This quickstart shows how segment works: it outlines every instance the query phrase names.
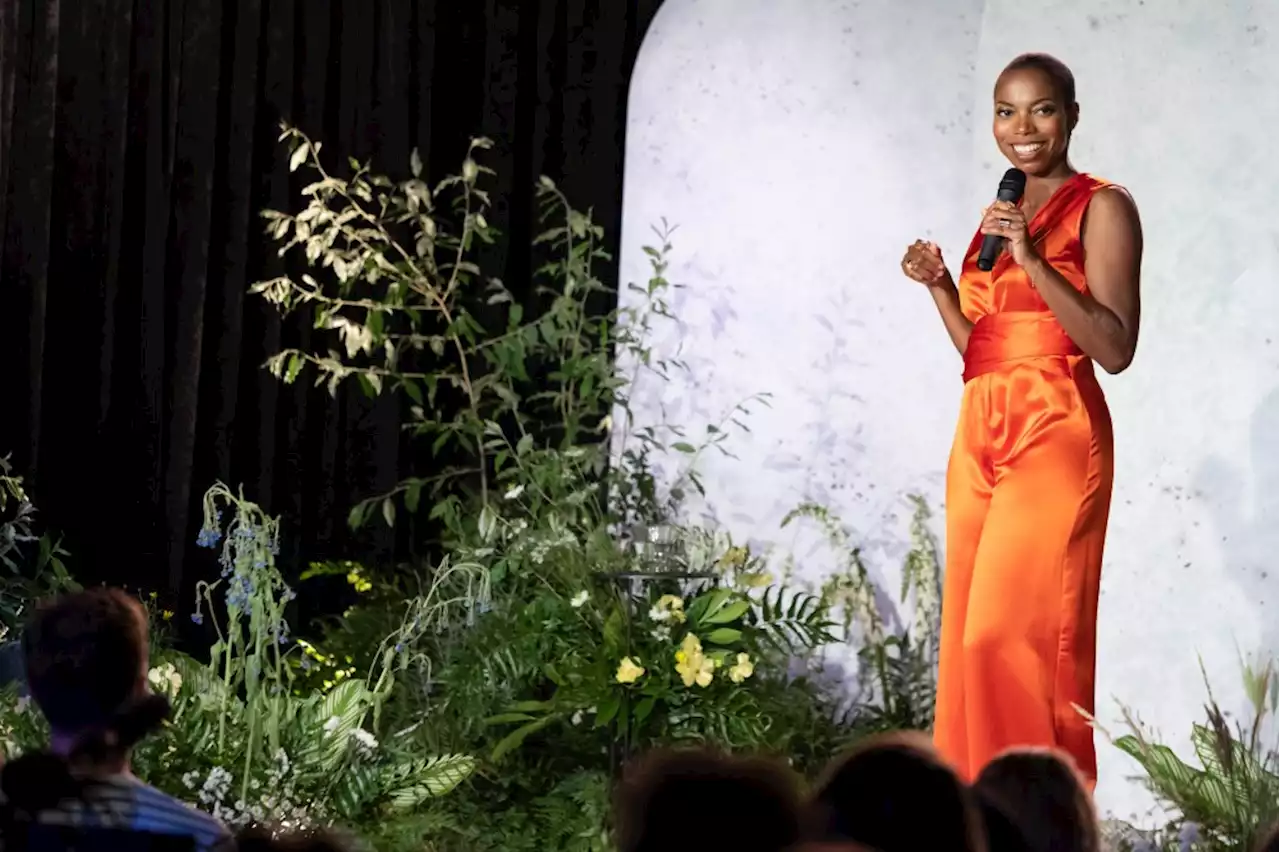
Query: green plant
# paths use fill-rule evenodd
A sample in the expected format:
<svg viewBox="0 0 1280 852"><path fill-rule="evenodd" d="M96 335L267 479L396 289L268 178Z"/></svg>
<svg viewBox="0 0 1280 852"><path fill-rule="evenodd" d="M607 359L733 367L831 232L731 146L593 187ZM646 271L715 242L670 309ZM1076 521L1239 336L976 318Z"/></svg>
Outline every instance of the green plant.
<svg viewBox="0 0 1280 852"><path fill-rule="evenodd" d="M286 127L292 166L313 172L300 213L264 213L281 253L298 252L306 269L253 287L285 314L306 310L321 335L315 350L286 349L269 359L268 367L286 383L307 376L331 391L352 380L370 395L395 393L404 401L406 429L425 449L424 471L353 507L350 523L413 524L438 538L414 544L448 555L447 564L483 566L488 595L483 607L397 641L403 663L381 712L389 724L413 727L423 749L477 755L472 793L430 802L415 816L438 850L605 849L609 784L626 749L682 739L707 740L736 747L778 749L805 770L820 766L857 725L841 708L839 691L819 674L822 650L833 643L831 610L838 597L765 581L762 561L722 537L676 520L684 497L702 490L697 464L708 450L728 455L730 434L765 397L751 397L696 433L662 425L635 425L629 393L641 372L663 378L683 365L648 348L653 327L668 316L670 227L655 228L650 280L630 286L635 303L613 308L613 295L596 275L604 233L545 177L534 188L546 229L533 241L539 260L532 292L519 295L481 273L473 255L498 235L488 223L487 170L478 162L489 142L475 139L459 173L428 187L415 154L406 180L393 181L354 161L344 177L324 166L319 144ZM461 588L428 563L411 575L359 569L368 587L316 644L358 672L377 664L396 601L418 600L433 587ZM627 577L655 572L655 561L637 529L668 527L677 565L633 588ZM655 464L674 458L674 471L660 476Z"/></svg>
<svg viewBox="0 0 1280 852"><path fill-rule="evenodd" d="M358 827L376 824L419 807L426 799L448 793L472 772L472 758L457 754L424 758L409 730L389 730L378 723L381 706L394 689L395 674L407 664L401 643L414 631L428 628L475 601L426 597L411 605L400 629L385 639L377 663L365 677L353 677L310 691L295 690L290 658L302 655L304 647L292 639L284 610L294 594L275 568L279 522L219 482L205 495L205 522L198 541L203 547L220 548L221 579L199 584L193 621L212 624L218 637L206 666L177 653L165 654L152 674L153 688L168 690L176 708L165 736L154 738L138 750L135 761L140 776L179 796L194 796L202 806L232 824L265 819L291 824L338 820ZM442 578L468 570L444 568ZM224 529L223 511L231 513Z"/></svg>
<svg viewBox="0 0 1280 852"><path fill-rule="evenodd" d="M1158 834L1160 847L1170 850L1191 849L1206 852L1253 852L1262 832L1275 823L1280 792L1277 751L1270 738L1274 733L1279 683L1274 662L1268 659L1259 669L1244 665L1245 690L1254 711L1251 719L1231 725L1217 702L1201 665L1208 694L1204 722L1192 726L1191 742L1200 767L1187 763L1154 736L1129 708L1121 707L1128 733L1114 738L1091 717L1091 722L1116 746L1137 761L1144 774L1141 780L1163 806L1176 815Z"/></svg>
<svg viewBox="0 0 1280 852"><path fill-rule="evenodd" d="M19 628L27 605L37 598L77 588L64 563L67 552L62 548L60 539L47 534L37 535L35 529L36 508L26 494L22 477L14 473L7 456L0 458L0 565L7 569L8 575L0 585L0 639Z"/></svg>
<svg viewBox="0 0 1280 852"><path fill-rule="evenodd" d="M823 586L822 597L842 614L842 639L859 644L858 699L852 712L854 737L890 730L931 730L933 721L941 608L941 574L937 547L928 526L930 515L923 498L911 496L914 509L910 526L911 544L903 566L899 603L913 612L896 630L891 630L860 552L843 524L823 507L807 503L792 511L784 520L784 526L802 518L816 523L833 549L844 555L846 569L833 575Z"/></svg>
<svg viewBox="0 0 1280 852"><path fill-rule="evenodd" d="M495 762L530 736L555 725L586 724L605 731L604 741L625 742L635 748L676 741L712 741L724 746L749 749L784 745L785 732L774 731L767 707L758 700L754 686L763 679L787 681L788 658L833 642L826 606L820 598L775 585L745 549L728 546L712 561L716 572L704 581L659 580L638 593L608 589L605 600L588 611L593 596L584 588L568 602L581 613L584 627L570 653L545 667L551 693L548 698L519 701L488 720L489 725L515 726L493 749ZM689 536L702 545L716 546L713 536Z"/></svg>

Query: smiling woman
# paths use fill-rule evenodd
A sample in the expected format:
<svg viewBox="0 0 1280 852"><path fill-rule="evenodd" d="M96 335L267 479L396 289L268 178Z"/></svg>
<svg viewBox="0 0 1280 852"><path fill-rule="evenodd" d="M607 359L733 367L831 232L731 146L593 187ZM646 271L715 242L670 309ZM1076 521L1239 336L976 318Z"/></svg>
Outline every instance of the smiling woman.
<svg viewBox="0 0 1280 852"><path fill-rule="evenodd" d="M1067 154L1080 115L1073 75L1061 61L1042 54L1026 54L1010 63L997 79L993 100L993 135L1002 154L1027 176L1022 204L998 201L987 208L955 285L936 246L918 240L902 259L905 274L929 287L951 339L965 359L965 386L947 478L947 550L935 733L938 748L970 779L1001 750L1018 745L1058 746L1070 753L1092 786L1097 777L1092 732L1075 707L1093 711L1097 601L1114 466L1110 415L1092 364L1114 374L1131 362L1137 342L1141 234L1136 209L1127 193L1105 181L1074 171ZM1005 251L988 273L976 265L979 246L986 235L1002 237Z"/></svg>

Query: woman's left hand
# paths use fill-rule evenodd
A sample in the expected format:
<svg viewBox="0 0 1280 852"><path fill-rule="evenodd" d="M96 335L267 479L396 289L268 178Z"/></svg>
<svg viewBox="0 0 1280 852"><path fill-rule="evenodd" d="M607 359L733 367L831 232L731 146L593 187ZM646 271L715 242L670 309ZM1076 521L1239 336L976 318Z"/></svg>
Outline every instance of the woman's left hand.
<svg viewBox="0 0 1280 852"><path fill-rule="evenodd" d="M1016 264L1022 268L1036 255L1029 236L1026 217L1020 208L1009 202L997 201L986 209L980 228L980 233L1002 237L1006 239L1005 247Z"/></svg>

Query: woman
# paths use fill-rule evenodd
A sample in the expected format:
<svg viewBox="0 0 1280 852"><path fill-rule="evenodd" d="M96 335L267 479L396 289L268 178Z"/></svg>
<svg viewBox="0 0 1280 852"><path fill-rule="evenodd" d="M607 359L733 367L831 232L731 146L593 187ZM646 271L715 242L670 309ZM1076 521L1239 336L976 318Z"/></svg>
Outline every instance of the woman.
<svg viewBox="0 0 1280 852"><path fill-rule="evenodd" d="M1113 375L1125 370L1133 358L1138 337L1141 228L1134 203L1124 190L1071 168L1067 149L1079 117L1073 75L1060 61L1039 53L1017 57L1001 74L995 87L993 132L1002 154L1028 177L1021 205L997 202L986 209L955 285L935 244L917 241L902 260L904 274L928 287L952 341L964 357L964 392L947 478L946 511L947 547L935 737L938 748L969 780L996 754L1017 745L1054 746L1071 755L1092 789L1097 777L1092 731L1074 705L1093 710L1097 599L1113 472L1112 432L1108 409L1094 374L1094 362ZM1001 237L1004 250L989 273L977 270L976 259L984 235Z"/></svg>

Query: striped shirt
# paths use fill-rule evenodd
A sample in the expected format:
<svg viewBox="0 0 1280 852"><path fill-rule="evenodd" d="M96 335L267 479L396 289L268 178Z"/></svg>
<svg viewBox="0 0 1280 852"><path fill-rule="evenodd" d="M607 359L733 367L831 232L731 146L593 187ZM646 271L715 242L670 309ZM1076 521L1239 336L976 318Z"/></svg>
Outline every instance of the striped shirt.
<svg viewBox="0 0 1280 852"><path fill-rule="evenodd" d="M224 825L212 817L131 776L120 775L94 781L84 788L80 797L61 802L57 807L40 811L34 820L39 824L52 827L117 829L163 835L193 838L196 852L219 852L234 848L230 833Z"/></svg>

